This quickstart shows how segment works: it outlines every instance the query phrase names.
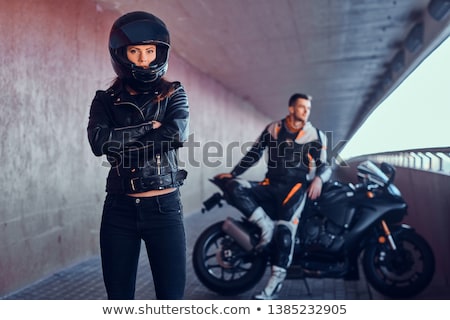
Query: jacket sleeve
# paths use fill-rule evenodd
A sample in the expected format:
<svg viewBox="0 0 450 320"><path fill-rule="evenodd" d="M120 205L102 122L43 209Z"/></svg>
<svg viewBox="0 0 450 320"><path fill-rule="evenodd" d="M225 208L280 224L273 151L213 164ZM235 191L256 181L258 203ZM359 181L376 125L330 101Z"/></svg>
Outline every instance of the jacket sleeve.
<svg viewBox="0 0 450 320"><path fill-rule="evenodd" d="M234 168L230 173L234 176L238 176L242 174L249 168L259 161L262 156L264 151L267 146L267 139L270 135L267 126L266 128L255 142L251 148Z"/></svg>
<svg viewBox="0 0 450 320"><path fill-rule="evenodd" d="M93 153L97 156L113 154L121 151L129 145L136 143L143 135L152 130L152 123L150 122L134 126L117 128L114 122L111 112L109 112L110 105L108 93L104 91L97 91L97 92L92 102L89 116L89 120L87 128L88 139Z"/></svg>
<svg viewBox="0 0 450 320"><path fill-rule="evenodd" d="M319 131L320 138L321 142L321 148L317 158L315 159L317 170L315 175L319 177L322 181L323 183L327 182L330 178L332 173L332 170L328 162L327 155L327 146L328 144L326 135L321 131Z"/></svg>
<svg viewBox="0 0 450 320"><path fill-rule="evenodd" d="M157 152L160 150L167 150L179 148L188 140L189 130L189 107L187 95L182 85L178 83L176 86L175 90L168 99L164 116L161 120L161 126L155 129L146 132L145 134L138 138L138 142L153 150L153 152Z"/></svg>

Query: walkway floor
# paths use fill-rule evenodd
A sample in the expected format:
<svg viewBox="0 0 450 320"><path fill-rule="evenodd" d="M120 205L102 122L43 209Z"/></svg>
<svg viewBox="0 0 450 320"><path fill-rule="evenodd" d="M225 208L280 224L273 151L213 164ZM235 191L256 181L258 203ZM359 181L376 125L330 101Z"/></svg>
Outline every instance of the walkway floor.
<svg viewBox="0 0 450 320"><path fill-rule="evenodd" d="M106 299L106 294L104 288L101 271L100 258L95 256L74 266L66 268L19 291L0 298L10 300L97 300ZM312 295L308 295L306 288L302 280L286 280L279 298L286 300L369 300L374 299L378 300L387 299L374 291L363 279L356 281L345 281L338 279L307 279ZM263 288L266 279L262 280L257 286L247 292L236 296L228 297L221 296L205 288L198 280L192 268L191 254L194 242L199 233L214 222L224 219L226 210L214 210L204 214L199 213L188 216L185 220L188 243L188 272L185 299L192 300L241 300L252 299L252 296ZM139 266L136 293L136 299L141 300L155 299L151 274L145 254L141 254ZM450 288L434 283L421 294L414 299L418 300L450 300Z"/></svg>

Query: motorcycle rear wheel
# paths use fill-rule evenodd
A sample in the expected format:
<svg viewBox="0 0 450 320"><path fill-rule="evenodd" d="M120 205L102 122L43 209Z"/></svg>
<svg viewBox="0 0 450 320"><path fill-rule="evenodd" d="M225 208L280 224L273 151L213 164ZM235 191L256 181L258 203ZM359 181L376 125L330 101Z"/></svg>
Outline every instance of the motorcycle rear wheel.
<svg viewBox="0 0 450 320"><path fill-rule="evenodd" d="M212 225L201 234L194 245L193 254L193 268L198 278L207 288L224 296L234 295L242 293L252 288L260 281L264 274L267 266L267 259L262 255L257 255L247 252L238 245L232 238L222 231L222 221Z"/></svg>
<svg viewBox="0 0 450 320"><path fill-rule="evenodd" d="M366 248L363 257L363 267L367 280L375 290L388 297L399 299L410 298L422 292L430 283L434 274L435 268L435 259L431 248L424 238L412 230L400 228L392 232L397 250L391 250L386 242L385 244L376 243Z"/></svg>

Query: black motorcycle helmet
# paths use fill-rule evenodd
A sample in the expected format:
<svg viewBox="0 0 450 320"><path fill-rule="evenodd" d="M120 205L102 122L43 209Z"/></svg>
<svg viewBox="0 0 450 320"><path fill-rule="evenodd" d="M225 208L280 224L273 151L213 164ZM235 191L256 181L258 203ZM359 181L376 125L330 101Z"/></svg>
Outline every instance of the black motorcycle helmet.
<svg viewBox="0 0 450 320"><path fill-rule="evenodd" d="M131 85L134 89L141 90L146 90L152 87L153 83L162 77L167 71L170 46L170 36L167 28L164 22L152 14L141 11L137 11L128 13L118 18L114 23L110 31L109 44L109 49L113 68L119 78ZM128 45L141 45L144 44L152 44L156 45L156 58L147 69L137 66L128 60L126 53L126 49Z"/></svg>

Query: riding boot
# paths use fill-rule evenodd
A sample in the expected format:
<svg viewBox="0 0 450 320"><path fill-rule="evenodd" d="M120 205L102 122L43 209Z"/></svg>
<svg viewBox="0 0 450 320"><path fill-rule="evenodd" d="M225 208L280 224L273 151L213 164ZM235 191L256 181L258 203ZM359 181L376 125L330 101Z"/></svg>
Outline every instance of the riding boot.
<svg viewBox="0 0 450 320"><path fill-rule="evenodd" d="M274 265L273 267L272 265L272 272L268 282L264 290L260 293L254 296L254 299L261 300L271 300L276 298L282 287L283 282L286 277L286 269L279 267Z"/></svg>
<svg viewBox="0 0 450 320"><path fill-rule="evenodd" d="M256 224L257 226L261 228L261 237L260 241L256 247L257 249L263 247L268 244L271 240L273 235L274 226L274 222L272 220L265 212L261 207L257 207L254 211L249 218L249 222L250 221Z"/></svg>

